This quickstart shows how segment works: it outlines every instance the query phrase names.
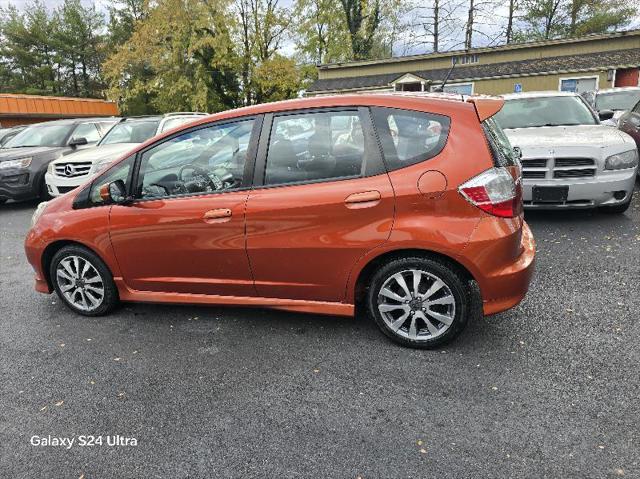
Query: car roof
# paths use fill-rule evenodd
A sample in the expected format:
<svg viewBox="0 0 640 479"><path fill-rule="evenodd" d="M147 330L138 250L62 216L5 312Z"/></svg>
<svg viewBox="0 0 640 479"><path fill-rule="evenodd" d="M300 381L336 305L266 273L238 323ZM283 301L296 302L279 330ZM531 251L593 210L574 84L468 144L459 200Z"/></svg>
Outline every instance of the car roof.
<svg viewBox="0 0 640 479"><path fill-rule="evenodd" d="M78 118L55 120L42 122L26 125L23 126L28 127L35 126L52 125L70 125L82 123L100 122L109 121L117 122L121 119L118 117L81 117L83 118Z"/></svg>
<svg viewBox="0 0 640 479"><path fill-rule="evenodd" d="M602 89L595 92L597 95L605 93L611 93L627 91L640 91L640 86L632 86L630 87L618 87L606 89Z"/></svg>
<svg viewBox="0 0 640 479"><path fill-rule="evenodd" d="M550 90L552 91L537 91L517 93L512 93L501 95L505 100L505 101L510 100L522 98L532 98L555 97L570 96L575 97L580 96L574 92L568 92L556 91Z"/></svg>

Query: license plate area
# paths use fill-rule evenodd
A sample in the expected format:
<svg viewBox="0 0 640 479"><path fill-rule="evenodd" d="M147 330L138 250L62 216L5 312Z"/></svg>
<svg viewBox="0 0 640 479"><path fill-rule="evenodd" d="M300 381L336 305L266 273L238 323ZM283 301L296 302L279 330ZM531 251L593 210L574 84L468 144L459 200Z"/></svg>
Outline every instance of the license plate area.
<svg viewBox="0 0 640 479"><path fill-rule="evenodd" d="M532 191L533 202L546 203L563 203L567 201L569 189L569 186L533 186Z"/></svg>

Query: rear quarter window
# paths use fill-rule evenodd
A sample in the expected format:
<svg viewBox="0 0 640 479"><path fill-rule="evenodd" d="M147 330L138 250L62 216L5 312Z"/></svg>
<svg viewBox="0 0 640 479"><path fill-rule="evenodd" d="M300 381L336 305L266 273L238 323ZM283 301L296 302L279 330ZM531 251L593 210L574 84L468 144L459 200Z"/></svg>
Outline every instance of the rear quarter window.
<svg viewBox="0 0 640 479"><path fill-rule="evenodd" d="M513 166L517 165L519 161L509 140L499 123L492 117L491 117L482 122L483 130L492 154L496 166Z"/></svg>
<svg viewBox="0 0 640 479"><path fill-rule="evenodd" d="M444 115L398 109L375 107L372 111L373 119L381 144L387 169L390 171L402 168L433 158L441 152L446 143L450 127L450 118Z"/></svg>

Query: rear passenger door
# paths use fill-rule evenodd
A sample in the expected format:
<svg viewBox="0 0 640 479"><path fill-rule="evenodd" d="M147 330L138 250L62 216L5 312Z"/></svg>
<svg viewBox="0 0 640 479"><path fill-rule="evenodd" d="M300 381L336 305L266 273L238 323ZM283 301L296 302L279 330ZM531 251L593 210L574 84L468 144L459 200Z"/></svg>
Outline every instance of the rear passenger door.
<svg viewBox="0 0 640 479"><path fill-rule="evenodd" d="M358 259L370 250L384 243L391 232L394 210L394 194L383 164L379 147L375 138L368 108L344 108L299 111L267 115L261 137L254 178L254 188L249 195L246 212L247 232L247 251L258 295L265 297L323 301L343 301L349 273Z"/></svg>

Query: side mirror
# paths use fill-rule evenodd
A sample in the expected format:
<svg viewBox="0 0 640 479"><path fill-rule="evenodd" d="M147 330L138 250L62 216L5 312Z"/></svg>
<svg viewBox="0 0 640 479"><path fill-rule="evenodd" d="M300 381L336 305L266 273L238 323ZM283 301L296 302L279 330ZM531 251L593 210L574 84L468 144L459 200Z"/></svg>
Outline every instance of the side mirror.
<svg viewBox="0 0 640 479"><path fill-rule="evenodd" d="M599 119L603 121L606 120L613 118L614 114L615 113L611 110L601 110L598 112L599 118Z"/></svg>
<svg viewBox="0 0 640 479"><path fill-rule="evenodd" d="M123 180L116 180L116 181L102 185L99 189L100 196L103 201L107 203L124 204L128 202L129 200L126 193L126 186Z"/></svg>
<svg viewBox="0 0 640 479"><path fill-rule="evenodd" d="M80 137L78 138L72 138L69 143L69 146L74 147L80 146L88 144L88 140L84 137Z"/></svg>

